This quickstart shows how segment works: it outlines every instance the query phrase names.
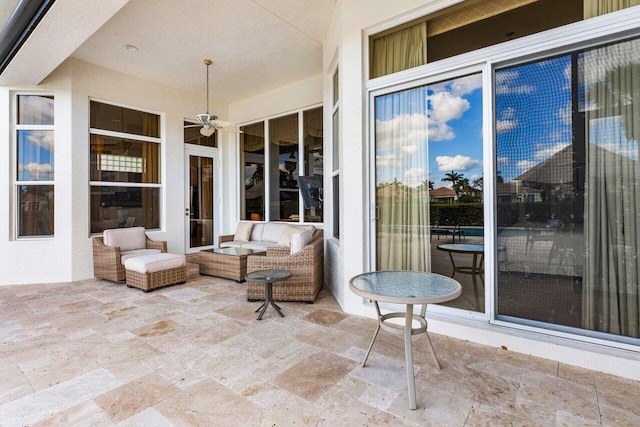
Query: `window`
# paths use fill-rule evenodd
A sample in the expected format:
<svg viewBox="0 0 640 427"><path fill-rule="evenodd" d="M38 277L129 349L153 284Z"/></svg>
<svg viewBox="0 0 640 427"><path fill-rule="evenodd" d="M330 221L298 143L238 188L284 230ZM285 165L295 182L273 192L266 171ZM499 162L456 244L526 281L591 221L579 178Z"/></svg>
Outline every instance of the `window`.
<svg viewBox="0 0 640 427"><path fill-rule="evenodd" d="M322 107L307 110L247 125L241 127L240 144L240 161L243 184L240 189L240 219L259 221L265 220L295 222L323 222L322 205L304 210L300 196L298 175L321 175L323 168L323 132ZM265 132L268 132L268 143L265 147ZM268 191L265 191L265 182L269 183ZM268 181L264 180L266 170ZM265 209L268 203L269 209Z"/></svg>
<svg viewBox="0 0 640 427"><path fill-rule="evenodd" d="M332 195L333 215L332 220L333 236L338 240L340 235L340 187L339 183L340 167L340 138L339 115L340 106L339 87L339 67L337 67L332 79L333 83L332 87L333 95L332 118L332 180Z"/></svg>
<svg viewBox="0 0 640 427"><path fill-rule="evenodd" d="M160 228L160 115L99 102L91 101L90 106L90 205L91 233L99 233L106 229L122 227L143 226L148 229Z"/></svg>
<svg viewBox="0 0 640 427"><path fill-rule="evenodd" d="M638 287L640 280L639 242L640 238L640 171L638 142L640 138L640 39L636 39L496 70L496 146L503 191L512 195L498 200L499 244L504 246L507 256L500 266L498 277L498 315L520 323L549 324L559 327L582 329L580 334L589 335L599 332L634 338L640 338Z"/></svg>
<svg viewBox="0 0 640 427"><path fill-rule="evenodd" d="M16 121L15 125L16 137L16 173L17 237L31 237L54 236L54 96L30 95L16 95Z"/></svg>
<svg viewBox="0 0 640 427"><path fill-rule="evenodd" d="M370 57L370 78L379 77L507 41L640 4L638 0L613 1L609 0L510 0L506 1L483 0L462 2L440 11L371 36L369 41Z"/></svg>

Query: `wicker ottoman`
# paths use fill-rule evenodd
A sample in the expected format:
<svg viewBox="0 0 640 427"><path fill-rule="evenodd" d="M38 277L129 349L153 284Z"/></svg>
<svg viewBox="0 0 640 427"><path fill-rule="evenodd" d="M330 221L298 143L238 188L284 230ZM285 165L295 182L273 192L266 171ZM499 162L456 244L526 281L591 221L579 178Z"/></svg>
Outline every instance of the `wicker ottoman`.
<svg viewBox="0 0 640 427"><path fill-rule="evenodd" d="M128 287L135 287L147 292L160 287L186 282L186 263L185 256L167 253L158 253L129 258L125 261L126 279L126 283Z"/></svg>

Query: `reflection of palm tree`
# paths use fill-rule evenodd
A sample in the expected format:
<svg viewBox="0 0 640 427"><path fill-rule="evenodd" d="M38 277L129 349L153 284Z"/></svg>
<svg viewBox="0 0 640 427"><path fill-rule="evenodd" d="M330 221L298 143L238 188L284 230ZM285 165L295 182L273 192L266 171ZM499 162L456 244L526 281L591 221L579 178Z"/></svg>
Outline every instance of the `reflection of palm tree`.
<svg viewBox="0 0 640 427"><path fill-rule="evenodd" d="M481 177L474 180L473 179L472 185L474 188L481 192L483 189L483 177Z"/></svg>
<svg viewBox="0 0 640 427"><path fill-rule="evenodd" d="M460 191L461 189L460 184L461 186L461 181L464 177L464 175L463 174L459 174L453 171L449 172L451 173L446 173L444 178L440 180L446 182L451 182L452 186L452 188L454 191L456 195L456 201L459 197Z"/></svg>

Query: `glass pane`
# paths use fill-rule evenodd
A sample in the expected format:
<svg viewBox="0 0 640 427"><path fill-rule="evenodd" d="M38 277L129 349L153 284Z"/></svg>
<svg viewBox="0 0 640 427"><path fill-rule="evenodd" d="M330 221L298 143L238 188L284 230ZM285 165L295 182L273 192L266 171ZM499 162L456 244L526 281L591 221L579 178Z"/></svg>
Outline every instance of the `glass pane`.
<svg viewBox="0 0 640 427"><path fill-rule="evenodd" d="M241 193L240 197L241 205L240 216L242 220L255 220L260 221L265 219L265 200L264 177L265 150L264 145L264 122L261 122L245 126L240 129L244 132L240 135L240 163L244 166L242 179L244 184L241 188Z"/></svg>
<svg viewBox="0 0 640 427"><path fill-rule="evenodd" d="M567 55L507 69L496 71L496 112L497 150L498 244L505 248L503 259L499 257L498 286L498 314L567 326L581 327L581 290L584 264L584 141L581 136L573 143L574 132L572 116L572 94L576 75L571 56Z"/></svg>
<svg viewBox="0 0 640 427"><path fill-rule="evenodd" d="M54 96L20 95L17 98L17 108L18 124L25 125L54 125Z"/></svg>
<svg viewBox="0 0 640 427"><path fill-rule="evenodd" d="M339 69L336 69L335 73L333 76L333 103L334 105L338 102L339 98Z"/></svg>
<svg viewBox="0 0 640 427"><path fill-rule="evenodd" d="M340 198L339 196L340 194L339 175L335 175L333 178L333 236L339 240L340 234L340 202L339 204Z"/></svg>
<svg viewBox="0 0 640 427"><path fill-rule="evenodd" d="M337 108L332 117L333 121L333 171L339 170L340 165L339 161L340 159L340 143L339 120L339 111Z"/></svg>
<svg viewBox="0 0 640 427"><path fill-rule="evenodd" d="M121 187L99 186L91 186L90 202L91 206L91 233L99 233L106 229L140 226L150 229L160 229L160 188Z"/></svg>
<svg viewBox="0 0 640 427"><path fill-rule="evenodd" d="M205 146L210 147L217 147L217 133L215 132L209 137L204 136L200 133L201 125L193 124L195 123L185 121L183 126L195 126L193 127L184 127L184 142L190 144Z"/></svg>
<svg viewBox="0 0 640 427"><path fill-rule="evenodd" d="M17 171L19 181L52 181L54 177L54 131L30 130L17 130L18 147L17 158L18 164Z"/></svg>
<svg viewBox="0 0 640 427"><path fill-rule="evenodd" d="M189 221L190 231L190 247L208 246L214 244L213 222L214 220L213 214L214 186L214 163L213 158L194 156L189 156L190 172L190 217Z"/></svg>
<svg viewBox="0 0 640 427"><path fill-rule="evenodd" d="M54 186L50 185L20 185L17 187L18 193L18 237L49 236L54 236Z"/></svg>
<svg viewBox="0 0 640 427"><path fill-rule="evenodd" d="M438 244L483 243L482 162L482 82L480 73L438 83L413 88L376 97L375 106L376 252L376 270L403 270L430 271L451 276L454 266L468 266L474 258L473 253L457 253L450 257L447 251L438 250ZM446 305L472 310L484 311L481 268L476 268L473 275L459 272L454 276L463 286L462 296Z"/></svg>
<svg viewBox="0 0 640 427"><path fill-rule="evenodd" d="M93 134L89 137L91 142L90 153L90 181L145 183L159 183L160 153L160 144L135 140L109 137Z"/></svg>
<svg viewBox="0 0 640 427"><path fill-rule="evenodd" d="M318 176L322 177L323 173L323 109L321 107L311 110L305 111L303 114L304 130L303 128L304 142L304 165L305 175L310 176ZM323 222L323 214L322 203L319 206L304 210L304 222Z"/></svg>
<svg viewBox="0 0 640 427"><path fill-rule="evenodd" d="M269 121L269 138L270 198L270 221L299 221L299 193L297 180L299 155L298 146L299 142L298 131L298 115L294 114Z"/></svg>
<svg viewBox="0 0 640 427"><path fill-rule="evenodd" d="M92 128L152 137L160 138L160 116L158 115L108 104L91 101L90 106L90 127Z"/></svg>

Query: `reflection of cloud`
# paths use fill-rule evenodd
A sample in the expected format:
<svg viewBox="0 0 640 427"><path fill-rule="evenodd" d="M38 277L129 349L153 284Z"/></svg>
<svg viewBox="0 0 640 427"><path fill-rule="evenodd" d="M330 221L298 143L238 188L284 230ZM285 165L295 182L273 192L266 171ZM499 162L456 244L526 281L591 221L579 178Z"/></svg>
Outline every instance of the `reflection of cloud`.
<svg viewBox="0 0 640 427"><path fill-rule="evenodd" d="M539 163L531 160L522 160L517 162L516 167L517 170L524 171L528 170L532 168L538 164Z"/></svg>
<svg viewBox="0 0 640 427"><path fill-rule="evenodd" d="M18 167L19 172L25 172L29 174L29 178L43 178L45 179L53 177L53 166L50 164L40 164L32 162L27 164L19 164Z"/></svg>
<svg viewBox="0 0 640 427"><path fill-rule="evenodd" d="M376 167L385 168L389 167L390 168L401 168L403 164L404 155L402 153L394 152L395 153L390 153L382 155L376 155Z"/></svg>
<svg viewBox="0 0 640 427"><path fill-rule="evenodd" d="M561 142L551 145L544 145L540 144L536 145L537 151L532 155L533 159L542 161L546 160L551 157L558 152L567 147L571 143Z"/></svg>
<svg viewBox="0 0 640 427"><path fill-rule="evenodd" d="M518 86L516 81L519 76L519 72L512 70L501 70L495 73L495 91L496 95L515 94L529 94L534 93L535 87L530 85L520 85Z"/></svg>
<svg viewBox="0 0 640 427"><path fill-rule="evenodd" d="M376 120L376 150L382 150L420 144L428 139L428 117L424 114L414 113L412 114L404 114L398 115L388 120Z"/></svg>
<svg viewBox="0 0 640 427"><path fill-rule="evenodd" d="M496 132L499 133L503 133L512 130L516 128L518 123L516 120L497 120L496 123Z"/></svg>
<svg viewBox="0 0 640 427"><path fill-rule="evenodd" d="M52 131L41 131L31 130L29 131L23 131L25 135L27 141L37 147L41 147L53 153L54 141L54 135Z"/></svg>
<svg viewBox="0 0 640 427"><path fill-rule="evenodd" d="M19 97L20 99L20 124L53 124L54 100L51 98L34 95L23 95Z"/></svg>
<svg viewBox="0 0 640 427"><path fill-rule="evenodd" d="M482 88L482 77L480 73L472 75L456 79L455 79L451 85L451 93L457 96L462 96L472 92L477 89Z"/></svg>
<svg viewBox="0 0 640 427"><path fill-rule="evenodd" d="M439 122L445 122L453 119L457 119L461 118L465 111L470 108L470 103L465 99L445 91L432 94L428 98L430 102L430 119Z"/></svg>
<svg viewBox="0 0 640 427"><path fill-rule="evenodd" d="M438 170L442 172L454 170L465 171L473 168L482 166L482 162L478 160L474 160L467 156L457 155L455 157L447 156L437 156L435 159L438 165Z"/></svg>
<svg viewBox="0 0 640 427"><path fill-rule="evenodd" d="M408 186L415 187L423 183L427 179L428 175L426 170L421 168L411 168L405 171L404 176L403 183Z"/></svg>
<svg viewBox="0 0 640 427"><path fill-rule="evenodd" d="M614 116L589 120L589 143L597 145L599 147L618 155L623 156L636 161L638 160L638 142L632 139L627 139L624 126L624 121L622 116Z"/></svg>
<svg viewBox="0 0 640 427"><path fill-rule="evenodd" d="M503 165L505 165L509 163L510 161L508 157L498 157L497 160L497 164L498 166Z"/></svg>
<svg viewBox="0 0 640 427"><path fill-rule="evenodd" d="M613 71L636 65L638 56L640 58L640 40L636 39L591 50L583 53L580 57L581 65L580 70L583 71L583 86L588 87L596 83L607 82L607 75Z"/></svg>
<svg viewBox="0 0 640 427"><path fill-rule="evenodd" d="M568 125L572 124L572 107L570 102L567 102L565 106L559 109L557 113L556 114L557 117L559 117L563 124Z"/></svg>

